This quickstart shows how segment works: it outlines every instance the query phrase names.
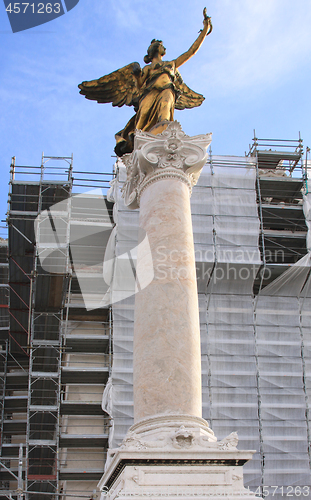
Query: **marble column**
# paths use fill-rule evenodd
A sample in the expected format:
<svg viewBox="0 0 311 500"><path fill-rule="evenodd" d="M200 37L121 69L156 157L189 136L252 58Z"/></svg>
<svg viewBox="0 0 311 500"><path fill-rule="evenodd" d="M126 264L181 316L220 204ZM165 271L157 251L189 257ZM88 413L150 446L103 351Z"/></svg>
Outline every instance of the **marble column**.
<svg viewBox="0 0 311 500"><path fill-rule="evenodd" d="M166 129L159 136L136 130L134 152L122 158L127 168L127 180L123 188L125 203L131 210L140 207L140 240L149 244L138 244L137 267L137 292L135 298L134 341L134 413L135 421L118 449L108 451L106 470L99 484L102 495L101 500L122 498L128 500L134 496L141 500L151 496L157 499L164 495L171 500L177 500L180 496L215 499L221 496L236 500L242 496L246 500L254 500L255 495L243 487L243 464L252 458L254 451L237 451L238 438L235 432L219 442L207 423L202 417L201 394L201 363L198 301L190 204L191 189L196 183L207 158L207 148L211 141L211 134L192 137L185 135L177 121L169 123ZM154 278L146 287L139 278L149 274L152 262Z"/></svg>
<svg viewBox="0 0 311 500"><path fill-rule="evenodd" d="M125 188L125 202L131 206L140 206L139 226L142 238L147 236L152 258L144 259L143 250L137 253L137 276L143 276L145 263L153 263L154 279L148 286L139 290L135 297L134 352L134 418L136 422L144 418L161 414L186 414L202 417L200 331L193 237L190 203L191 190L198 177L207 157L206 150L211 141L211 134L189 138L183 132L178 122L174 122L160 135L136 133L135 155L131 157L127 167L132 169ZM133 200L133 191L136 195Z"/></svg>

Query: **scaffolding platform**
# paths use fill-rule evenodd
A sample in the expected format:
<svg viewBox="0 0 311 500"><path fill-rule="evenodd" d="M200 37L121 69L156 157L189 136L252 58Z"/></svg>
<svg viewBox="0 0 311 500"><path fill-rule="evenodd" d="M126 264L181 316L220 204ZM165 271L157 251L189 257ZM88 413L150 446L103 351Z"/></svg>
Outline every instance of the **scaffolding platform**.
<svg viewBox="0 0 311 500"><path fill-rule="evenodd" d="M106 457L110 419L101 407L102 392L109 375L111 363L111 324L109 307L88 311L85 306L70 252L81 251L81 265L90 266L99 259L98 249L103 241L94 242L89 251L85 252L86 240L77 241L77 235L107 230L112 224L112 206L98 191L99 187L106 192L113 174L74 173L72 157L53 157L42 155L41 167L18 166L12 158L8 214L9 237L0 247L0 285L5 292L0 310L3 320L0 326L0 339L5 347L0 354L0 366L2 427L0 497L18 498L17 476L24 481L24 493L26 500L57 499L61 490L66 491L73 480L85 481L84 490L94 489L101 475ZM98 366L98 355L104 356L104 364ZM22 470L18 466L18 458L22 450ZM76 190L87 193L82 196L75 194ZM78 308L75 297L81 297ZM88 463L81 469L87 455Z"/></svg>

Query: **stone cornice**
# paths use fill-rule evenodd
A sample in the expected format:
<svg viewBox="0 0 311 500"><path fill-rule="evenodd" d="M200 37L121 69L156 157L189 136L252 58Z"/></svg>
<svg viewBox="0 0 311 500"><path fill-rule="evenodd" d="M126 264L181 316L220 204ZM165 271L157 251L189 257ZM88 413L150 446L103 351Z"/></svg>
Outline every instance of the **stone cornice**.
<svg viewBox="0 0 311 500"><path fill-rule="evenodd" d="M132 154L124 155L122 158L127 170L127 179L122 189L126 206L132 209L139 208L141 194L149 185L162 179L173 178L183 182L189 187L190 193L192 188L197 182L207 158L207 148L211 142L211 134L201 135L190 137L184 133L179 122L175 121L168 123L167 127L161 134L155 135L137 129L135 135L134 150Z"/></svg>

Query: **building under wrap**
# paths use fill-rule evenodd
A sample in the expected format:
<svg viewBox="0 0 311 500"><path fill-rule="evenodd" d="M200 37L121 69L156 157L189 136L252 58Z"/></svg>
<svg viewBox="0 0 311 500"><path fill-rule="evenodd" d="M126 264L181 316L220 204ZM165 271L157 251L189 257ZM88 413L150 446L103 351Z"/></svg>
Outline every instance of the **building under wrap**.
<svg viewBox="0 0 311 500"><path fill-rule="evenodd" d="M245 157L210 156L192 193L191 201L199 299L201 334L203 418L208 420L218 439L222 439L233 431L238 431L240 449L257 449L252 461L245 465L245 485L261 493L264 485L276 500L288 495L311 497L310 450L311 361L311 316L310 237L311 199L306 182L306 174L300 162L301 149L272 141L260 148L260 141L255 139L249 155ZM113 363L109 387L105 394L104 404L108 406L113 422L110 440L112 448L119 444L133 420L132 367L134 311L135 296L132 296L112 305L113 327ZM124 255L138 244L138 212L128 210L125 206L120 190L126 177L125 169L119 161L116 180L110 195L114 202L114 218L116 225L115 253L117 257ZM125 295L129 286L124 279L125 274L123 268L115 281L120 284L123 278Z"/></svg>
<svg viewBox="0 0 311 500"><path fill-rule="evenodd" d="M125 207L121 192L126 176L125 168L120 160L115 164L115 177L106 199L96 191L76 197L71 194L97 185L105 189L106 179L95 173L92 182L84 183L81 172L73 173L71 158L63 171L47 170L43 157L38 179L24 175L23 167L12 165L9 213L9 241L0 244L1 308L1 459L0 498L19 499L18 485L29 500L96 498L96 485L103 472L108 442L113 448L120 443L133 422L132 362L135 289L135 261L138 242L138 210L130 211ZM203 415L220 440L235 430L239 436L239 449L257 449L252 461L245 466L245 485L253 489L268 487L272 498L279 500L288 496L311 498L310 458L311 344L310 228L311 202L301 141L262 141L255 139L247 157L210 156L193 191L191 199L201 326ZM20 452L22 467L17 466Z"/></svg>

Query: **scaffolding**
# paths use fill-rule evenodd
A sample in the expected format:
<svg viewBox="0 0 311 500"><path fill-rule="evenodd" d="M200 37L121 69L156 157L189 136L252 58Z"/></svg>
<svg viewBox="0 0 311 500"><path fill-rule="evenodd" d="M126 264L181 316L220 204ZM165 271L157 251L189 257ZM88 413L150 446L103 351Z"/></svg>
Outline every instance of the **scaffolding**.
<svg viewBox="0 0 311 500"><path fill-rule="evenodd" d="M8 276L8 241L3 239L0 242L0 333L1 337L0 346L0 416L1 420L0 425L0 451L2 450L4 435L4 422L5 412L4 408L6 389L6 383L8 359L9 328L9 315L8 311L9 301ZM5 487L5 483L1 485Z"/></svg>
<svg viewBox="0 0 311 500"><path fill-rule="evenodd" d="M1 325L0 381L1 385L1 483L0 497L38 500L45 498L92 497L105 462L110 417L101 410L101 398L111 367L111 318L109 306L88 310L83 299L78 268L94 267L94 260L98 263L98 249L102 247L102 240L98 238L98 226L106 228L111 206L102 195L85 193L82 198L73 195L73 191L107 190L112 174L95 175L83 172L73 172L73 157L42 156L41 167L17 166L12 158L8 215L9 239L4 247L9 249L9 256L0 262L1 282L2 301L3 321L7 318L7 325ZM76 234L85 234L84 242L77 238ZM89 212L86 205L95 198ZM86 239L89 244L89 251L85 252ZM96 279L101 272L97 269ZM80 262L76 252L81 254Z"/></svg>
<svg viewBox="0 0 311 500"><path fill-rule="evenodd" d="M253 142L247 155L256 159L256 182L258 210L260 221L260 250L263 263L254 285L254 293L259 293L263 285L263 277L269 275L271 280L265 280L266 285L275 279L287 269L288 265L293 264L307 254L306 241L307 230L303 210L303 194L305 190L307 178L306 162L303 162L303 142L300 136L297 140L261 139L257 138L254 130Z"/></svg>

